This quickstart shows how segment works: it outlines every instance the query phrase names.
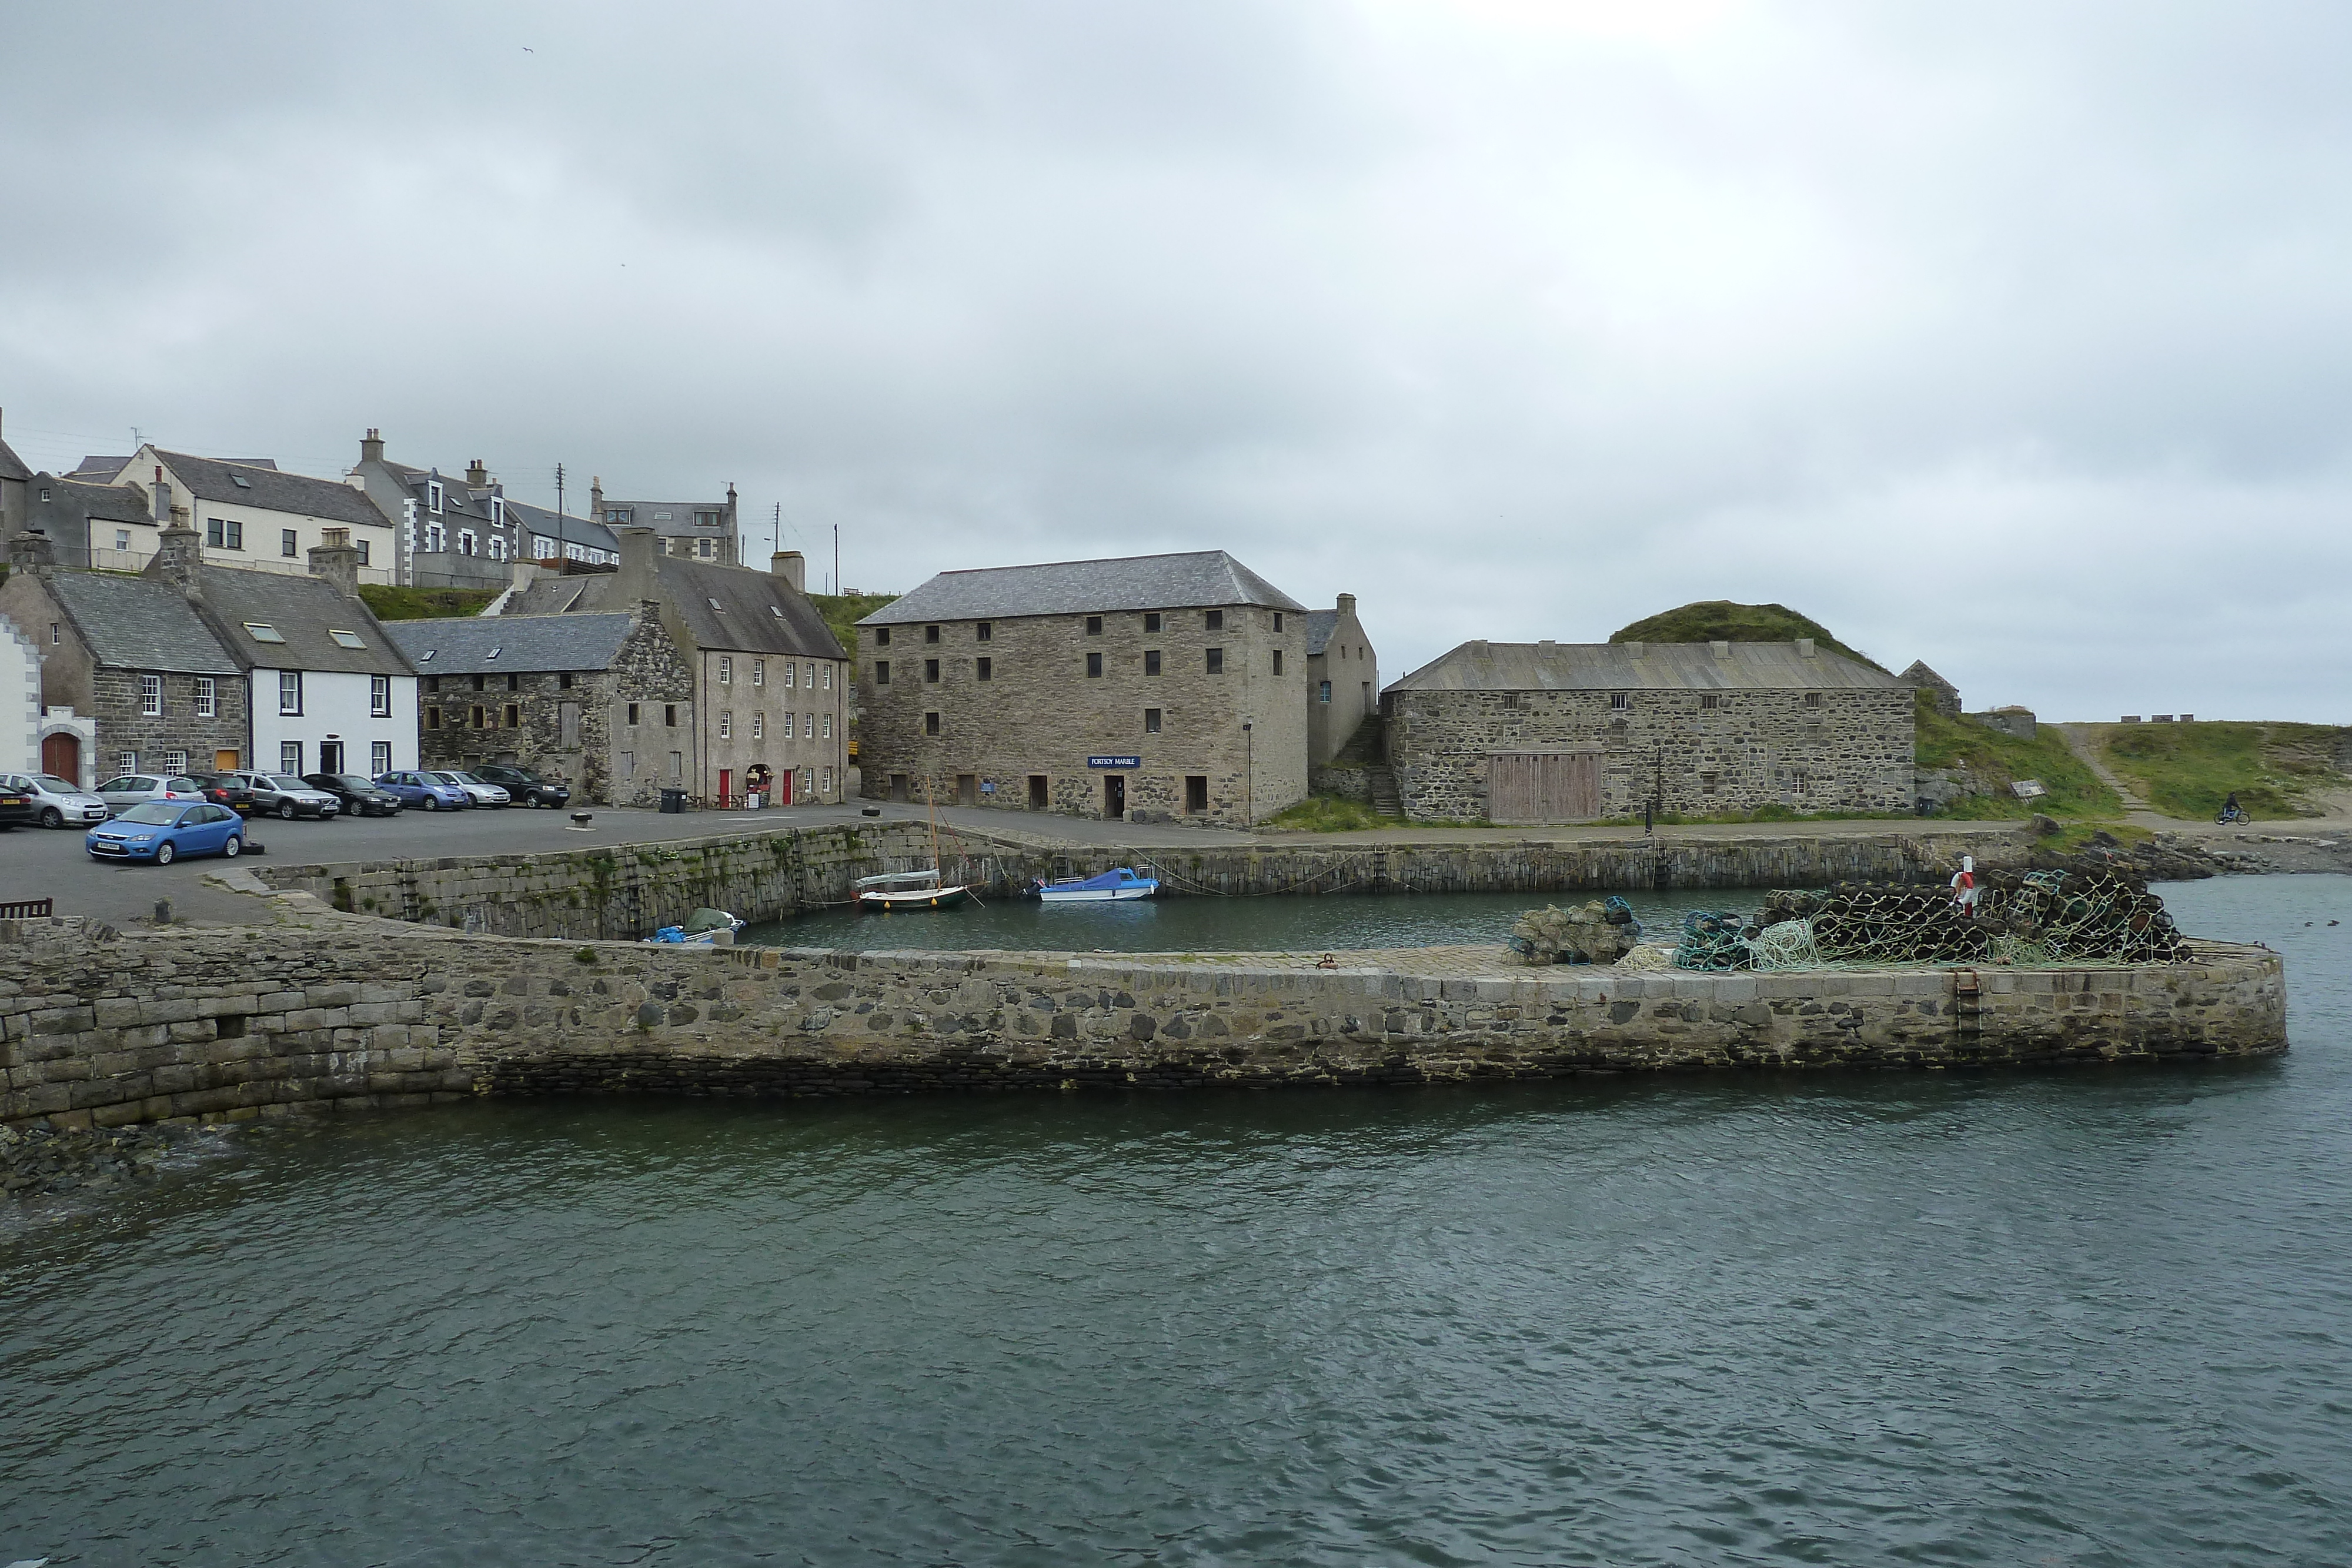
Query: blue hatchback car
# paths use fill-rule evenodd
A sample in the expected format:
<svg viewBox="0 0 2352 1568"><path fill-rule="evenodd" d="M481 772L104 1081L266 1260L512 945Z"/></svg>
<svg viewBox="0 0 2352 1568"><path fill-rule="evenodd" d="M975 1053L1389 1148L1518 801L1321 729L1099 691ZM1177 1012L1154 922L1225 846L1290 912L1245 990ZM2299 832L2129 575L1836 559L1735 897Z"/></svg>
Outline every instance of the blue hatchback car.
<svg viewBox="0 0 2352 1568"><path fill-rule="evenodd" d="M164 865L182 856L216 853L234 858L244 851L243 820L228 807L203 801L157 800L137 805L86 834L86 849L92 859L149 862Z"/></svg>
<svg viewBox="0 0 2352 1568"><path fill-rule="evenodd" d="M442 782L431 773L412 770L389 772L376 777L374 783L380 789L399 798L405 806L427 810L461 810L473 806L474 802L469 793L460 786Z"/></svg>

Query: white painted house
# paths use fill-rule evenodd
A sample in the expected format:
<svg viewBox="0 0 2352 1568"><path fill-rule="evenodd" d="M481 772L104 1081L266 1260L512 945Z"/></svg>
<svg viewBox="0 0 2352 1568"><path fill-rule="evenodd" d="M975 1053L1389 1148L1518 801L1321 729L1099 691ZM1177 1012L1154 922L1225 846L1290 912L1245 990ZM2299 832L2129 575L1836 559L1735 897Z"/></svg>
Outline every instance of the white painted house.
<svg viewBox="0 0 2352 1568"><path fill-rule="evenodd" d="M178 520L198 532L205 563L307 577L310 550L324 544L329 530L341 530L346 545L356 549L358 580L385 585L395 580L398 533L393 519L355 484L284 472L272 464L220 460L161 450L148 444L104 479L112 485L135 484L147 490L159 528ZM133 554L118 560L93 558L86 564L142 570L147 560ZM129 542L132 552L155 547L153 535L140 534Z"/></svg>

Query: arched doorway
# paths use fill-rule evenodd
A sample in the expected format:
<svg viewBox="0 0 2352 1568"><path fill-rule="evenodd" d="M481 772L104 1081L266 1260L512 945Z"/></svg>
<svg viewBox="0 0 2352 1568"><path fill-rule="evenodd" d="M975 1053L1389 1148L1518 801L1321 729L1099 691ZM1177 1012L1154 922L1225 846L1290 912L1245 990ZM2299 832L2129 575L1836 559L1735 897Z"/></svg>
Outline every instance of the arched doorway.
<svg viewBox="0 0 2352 1568"><path fill-rule="evenodd" d="M61 732L49 735L43 740L41 747L42 771L79 786L82 781L80 739L73 734Z"/></svg>

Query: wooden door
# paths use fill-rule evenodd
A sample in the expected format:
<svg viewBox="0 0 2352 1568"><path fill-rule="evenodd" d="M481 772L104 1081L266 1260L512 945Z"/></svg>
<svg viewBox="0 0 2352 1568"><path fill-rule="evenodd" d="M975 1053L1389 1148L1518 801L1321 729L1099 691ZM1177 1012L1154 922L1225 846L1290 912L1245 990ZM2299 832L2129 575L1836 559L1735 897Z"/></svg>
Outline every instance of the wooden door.
<svg viewBox="0 0 2352 1568"><path fill-rule="evenodd" d="M1494 754L1489 756L1488 819L1497 823L1536 824L1585 821L1601 817L1600 754L1596 751Z"/></svg>
<svg viewBox="0 0 2352 1568"><path fill-rule="evenodd" d="M960 806L976 807L980 801L977 775L965 774L957 776L957 801Z"/></svg>
<svg viewBox="0 0 2352 1568"><path fill-rule="evenodd" d="M41 744L42 771L79 786L82 783L79 737L69 733L58 733L46 737Z"/></svg>

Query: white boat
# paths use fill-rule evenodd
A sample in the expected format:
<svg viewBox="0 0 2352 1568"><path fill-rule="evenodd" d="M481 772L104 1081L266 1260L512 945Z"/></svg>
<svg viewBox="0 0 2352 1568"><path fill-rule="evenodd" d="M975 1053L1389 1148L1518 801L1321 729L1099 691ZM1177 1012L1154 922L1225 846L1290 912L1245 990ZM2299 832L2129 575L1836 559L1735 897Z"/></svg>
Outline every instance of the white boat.
<svg viewBox="0 0 2352 1568"><path fill-rule="evenodd" d="M882 913L953 909L970 901L971 894L968 884L942 886L940 871L935 869L866 877L852 883L856 905L861 912Z"/></svg>
<svg viewBox="0 0 2352 1568"><path fill-rule="evenodd" d="M1140 877L1130 868L1120 867L1087 878L1038 879L1034 885L1039 897L1045 903L1117 902L1155 897L1160 885L1156 879Z"/></svg>
<svg viewBox="0 0 2352 1568"><path fill-rule="evenodd" d="M731 943L734 934L742 930L748 923L726 911L707 908L697 909L685 925L662 927L645 941L652 944L719 946L723 933L726 941Z"/></svg>

